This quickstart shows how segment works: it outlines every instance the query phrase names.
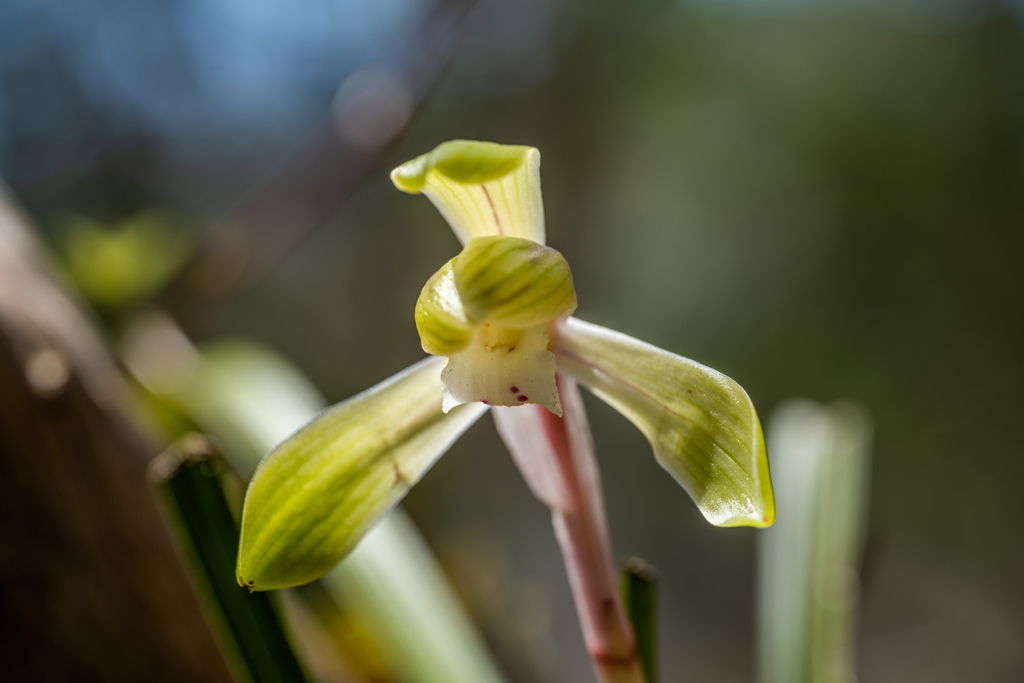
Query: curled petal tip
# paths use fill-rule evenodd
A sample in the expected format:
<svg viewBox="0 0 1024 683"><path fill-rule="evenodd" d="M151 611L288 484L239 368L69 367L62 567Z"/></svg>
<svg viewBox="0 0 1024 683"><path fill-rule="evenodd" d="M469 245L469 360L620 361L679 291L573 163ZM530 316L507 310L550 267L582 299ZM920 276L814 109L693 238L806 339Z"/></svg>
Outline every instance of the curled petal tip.
<svg viewBox="0 0 1024 683"><path fill-rule="evenodd" d="M442 144L430 152L403 164L392 171L391 180L399 190L412 194L424 193L443 215L463 244L474 237L486 235L503 235L524 237L540 243L545 239L543 208L539 176L540 154L535 148L464 140L454 140Z"/></svg>

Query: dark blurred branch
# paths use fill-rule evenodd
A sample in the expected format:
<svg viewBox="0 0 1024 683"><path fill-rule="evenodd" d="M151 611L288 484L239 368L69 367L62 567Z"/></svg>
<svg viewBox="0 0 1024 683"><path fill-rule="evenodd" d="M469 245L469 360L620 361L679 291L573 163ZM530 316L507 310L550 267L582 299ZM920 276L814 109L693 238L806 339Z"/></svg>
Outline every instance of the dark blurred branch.
<svg viewBox="0 0 1024 683"><path fill-rule="evenodd" d="M179 559L146 478L146 462L155 453L131 411L125 383L85 312L56 279L39 243L0 184L0 532L0 681L230 681L230 676Z"/></svg>
<svg viewBox="0 0 1024 683"><path fill-rule="evenodd" d="M254 285L335 213L372 171L383 162L454 55L461 38L474 17L479 14L487 0L440 0L425 16L414 31L400 36L390 53L398 57L363 70L364 78L351 77L352 89L343 88L332 116L304 144L242 199L236 207L214 225L190 263L164 293L163 303L190 336L201 335L223 306Z"/></svg>

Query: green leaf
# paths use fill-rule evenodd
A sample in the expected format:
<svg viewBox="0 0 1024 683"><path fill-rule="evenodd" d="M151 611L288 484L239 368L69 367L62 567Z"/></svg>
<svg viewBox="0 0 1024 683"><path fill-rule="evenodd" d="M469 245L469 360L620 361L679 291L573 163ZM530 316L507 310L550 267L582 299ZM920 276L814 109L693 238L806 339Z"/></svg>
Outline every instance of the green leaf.
<svg viewBox="0 0 1024 683"><path fill-rule="evenodd" d="M842 401L825 406L810 401L795 399L780 405L769 422L768 429L777 490L786 507L778 523L760 537L759 626L761 680L765 683L809 683L853 680L855 621L858 604L858 564L864 541L867 513L872 431L870 417L864 409Z"/></svg>
<svg viewBox="0 0 1024 683"><path fill-rule="evenodd" d="M209 598L213 620L222 630L232 653L254 683L304 683L306 679L275 609L267 595L250 593L237 585L231 577L239 535L237 523L226 498L220 478L227 465L213 450L211 443L197 435L191 435L153 461L150 472L174 514L183 542L194 565L201 584Z"/></svg>
<svg viewBox="0 0 1024 683"><path fill-rule="evenodd" d="M259 466L246 495L237 568L238 582L256 591L299 585L325 574L354 547L380 516L398 502L448 448L487 408L475 403L442 413L440 374L445 359L430 357L367 391L324 412L275 449Z"/></svg>
<svg viewBox="0 0 1024 683"><path fill-rule="evenodd" d="M646 683L657 683L657 574L655 568L636 557L631 557L626 563L621 575L621 591L624 605L634 630L636 638L637 650Z"/></svg>
<svg viewBox="0 0 1024 683"><path fill-rule="evenodd" d="M649 440L659 463L687 490L709 522L718 526L770 526L775 516L774 499L761 425L749 397L737 383L721 373L628 336L572 318L558 325L554 347L560 372L564 370L632 421Z"/></svg>
<svg viewBox="0 0 1024 683"><path fill-rule="evenodd" d="M499 145L494 143L457 140L441 144L432 151L402 165L392 171L391 178L397 188L411 194L423 193L434 203L462 243L466 244L474 237L493 235L523 237L542 244L546 241L539 171L540 154L534 147Z"/></svg>
<svg viewBox="0 0 1024 683"><path fill-rule="evenodd" d="M115 225L104 225L85 218L77 218L69 225L64 241L63 250L68 272L84 295L96 306L108 310L123 308L153 294L172 276L187 255L188 250L184 232L171 217L156 211L146 211Z"/></svg>
<svg viewBox="0 0 1024 683"><path fill-rule="evenodd" d="M546 322L573 310L576 306L576 298L570 269L565 259L558 251L524 238L491 236L474 238L453 261L454 281L467 317L475 322L487 322L504 327L522 329Z"/></svg>
<svg viewBox="0 0 1024 683"><path fill-rule="evenodd" d="M377 639L397 680L403 683L504 683L504 678L488 654L485 646L439 564L407 515L399 507L385 518L385 522L374 529L352 555L324 577L322 581L328 591L351 614L361 616L366 627Z"/></svg>

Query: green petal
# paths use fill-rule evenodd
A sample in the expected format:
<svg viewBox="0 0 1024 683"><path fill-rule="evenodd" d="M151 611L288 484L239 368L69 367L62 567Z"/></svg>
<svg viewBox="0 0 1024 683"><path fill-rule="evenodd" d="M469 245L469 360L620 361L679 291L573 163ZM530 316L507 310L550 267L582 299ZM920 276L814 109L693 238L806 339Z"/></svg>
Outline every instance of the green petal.
<svg viewBox="0 0 1024 683"><path fill-rule="evenodd" d="M476 325L468 320L456 286L452 259L433 275L424 286L416 305L415 320L422 347L426 353L438 356L450 356L464 349L469 343Z"/></svg>
<svg viewBox="0 0 1024 683"><path fill-rule="evenodd" d="M237 570L240 583L256 591L299 585L323 575L350 551L386 510L390 509L469 426L487 409L478 403L442 414L440 374L444 359L430 357L369 390L327 410L279 446L260 464L246 494Z"/></svg>
<svg viewBox="0 0 1024 683"><path fill-rule="evenodd" d="M454 281L467 317L472 321L492 323L504 327L522 329L554 319L575 309L576 299L571 273L565 258L555 250L525 238L490 236L474 238L453 261Z"/></svg>
<svg viewBox="0 0 1024 683"><path fill-rule="evenodd" d="M498 235L522 237L544 244L545 230L539 171L540 153L533 147L500 145L494 143L456 140L441 144L432 151L402 165L392 171L391 178L398 189L411 194L423 193L434 203L464 245L477 236Z"/></svg>
<svg viewBox="0 0 1024 683"><path fill-rule="evenodd" d="M750 398L736 382L717 371L622 334L571 318L558 326L554 347L560 371L565 371L631 420L650 441L658 461L686 489L710 523L720 526L770 526L775 516L774 499L762 430Z"/></svg>

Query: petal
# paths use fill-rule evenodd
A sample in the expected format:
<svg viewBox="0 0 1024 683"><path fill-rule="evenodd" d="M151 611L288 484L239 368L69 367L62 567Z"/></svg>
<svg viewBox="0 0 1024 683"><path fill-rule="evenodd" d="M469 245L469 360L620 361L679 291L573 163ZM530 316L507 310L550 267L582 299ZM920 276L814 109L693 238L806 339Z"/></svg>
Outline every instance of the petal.
<svg viewBox="0 0 1024 683"><path fill-rule="evenodd" d="M441 144L432 151L402 165L392 171L391 178L398 189L411 194L424 193L436 206L463 244L477 236L502 235L526 238L542 244L546 241L539 171L540 155L536 148L472 141L456 140Z"/></svg>
<svg viewBox="0 0 1024 683"><path fill-rule="evenodd" d="M428 354L440 356L450 356L463 350L471 341L476 324L469 321L463 307L462 301L456 287L452 259L433 275L424 286L416 303L415 320L423 350Z"/></svg>
<svg viewBox="0 0 1024 683"><path fill-rule="evenodd" d="M439 358L429 358L359 395L326 410L269 454L256 471L245 498L238 562L239 582L253 590L281 588L308 582L324 574L346 555L387 510L400 500L408 490L450 446L487 408L479 404L443 414L440 403L440 371L445 362Z"/></svg>
<svg viewBox="0 0 1024 683"><path fill-rule="evenodd" d="M521 330L502 328L484 323L478 330L473 340L464 351L452 356L441 374L443 389L443 408L446 412L463 403L480 402L495 406L542 405L556 415L562 415L555 376L556 362L555 355L548 350L549 338L544 324Z"/></svg>
<svg viewBox="0 0 1024 683"><path fill-rule="evenodd" d="M717 371L622 334L571 318L558 325L554 348L560 370L568 373L631 420L649 439L659 463L687 490L709 522L719 526L769 526L774 518L774 499L761 426L749 397L736 382Z"/></svg>
<svg viewBox="0 0 1024 683"><path fill-rule="evenodd" d="M465 312L470 320L493 323L505 327L522 329L554 319L575 309L576 299L571 272L565 259L558 251L524 238L495 236L474 238L453 261L454 281Z"/></svg>

